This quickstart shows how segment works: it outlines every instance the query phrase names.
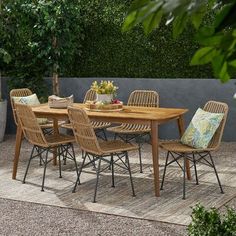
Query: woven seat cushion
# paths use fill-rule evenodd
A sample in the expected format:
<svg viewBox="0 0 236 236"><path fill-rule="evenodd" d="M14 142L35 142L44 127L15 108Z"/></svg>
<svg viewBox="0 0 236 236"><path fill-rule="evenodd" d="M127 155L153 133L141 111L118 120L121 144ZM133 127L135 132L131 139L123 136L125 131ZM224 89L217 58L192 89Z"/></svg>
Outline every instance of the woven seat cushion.
<svg viewBox="0 0 236 236"><path fill-rule="evenodd" d="M40 103L38 98L36 94L32 94L32 95L21 97L12 97L13 101L16 103L20 103L30 105L39 105ZM37 118L38 122L40 125L45 124L48 122L48 119L44 118Z"/></svg>
<svg viewBox="0 0 236 236"><path fill-rule="evenodd" d="M207 112L199 108L196 112L191 121L188 127L184 133L181 139L181 142L186 145L196 148L207 148L212 138L220 124L225 114L221 113L213 113Z"/></svg>

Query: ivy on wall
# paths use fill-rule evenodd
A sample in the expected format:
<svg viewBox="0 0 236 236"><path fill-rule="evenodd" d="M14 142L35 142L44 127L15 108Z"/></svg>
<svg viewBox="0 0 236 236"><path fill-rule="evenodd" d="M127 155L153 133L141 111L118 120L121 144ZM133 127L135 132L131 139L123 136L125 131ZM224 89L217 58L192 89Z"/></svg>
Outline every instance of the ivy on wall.
<svg viewBox="0 0 236 236"><path fill-rule="evenodd" d="M62 45L67 46L69 57L65 57L64 54L58 51L61 59L57 61L62 64L59 72L59 76L68 77L113 77L148 78L209 78L213 77L210 68L206 66L202 67L189 66L189 61L198 47L193 41L193 29L189 28L181 37L176 40L172 39L170 27L162 27L148 36L144 35L141 28L136 28L129 32L121 33L121 27L132 0L89 0L75 0L71 1L60 0L62 6L68 3L72 6L74 3L79 9L79 14L73 15L74 10L69 14L62 15L69 20L62 20L62 27L53 27L54 18L51 13L47 13L51 8L47 8L47 4L54 6L53 3L45 1L45 8L42 12L49 16L47 22L39 19L45 19L45 14L37 15L40 11L35 13L35 7L30 0L22 0L20 1L8 0L4 2L1 14L1 34L0 48L6 49L11 57L11 62L7 65L0 59L0 68L4 75L12 78L10 88L23 87L29 87L40 95L45 96L46 87L43 76L51 76L50 61L52 57L50 55L50 47L45 47L42 51L41 42L43 46L51 45L52 33L47 33L43 28L55 28L56 33L63 35L63 40L67 36L74 41L64 40ZM34 26L39 20L43 27L38 28ZM27 8L22 5L23 3L29 7ZM37 40L40 40L40 45Z"/></svg>
<svg viewBox="0 0 236 236"><path fill-rule="evenodd" d="M82 59L77 63L75 62L74 71L69 72L70 76L87 77L109 77L154 78L208 78L213 77L209 67L194 67L189 65L190 60L198 46L193 40L193 29L189 28L180 38L176 40L172 39L172 29L169 27L162 27L148 36L145 36L141 28L134 29L130 32L124 33L121 32L121 27L132 0L105 0L103 1L93 0L88 4L86 0L82 0L85 26L85 38L82 51Z"/></svg>

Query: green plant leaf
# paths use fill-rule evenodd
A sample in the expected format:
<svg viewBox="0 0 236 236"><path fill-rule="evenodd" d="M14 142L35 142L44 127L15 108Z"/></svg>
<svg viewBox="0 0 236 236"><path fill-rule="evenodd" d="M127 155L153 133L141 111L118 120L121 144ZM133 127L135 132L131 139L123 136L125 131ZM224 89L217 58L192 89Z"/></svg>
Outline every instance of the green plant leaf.
<svg viewBox="0 0 236 236"><path fill-rule="evenodd" d="M133 1L129 10L129 13L131 13L135 11L139 10L145 6L149 3L150 3L150 0L136 0L134 1Z"/></svg>
<svg viewBox="0 0 236 236"><path fill-rule="evenodd" d="M152 17L155 22L156 20L155 14L161 6L162 3L160 2L154 2L152 1L145 4L138 10L136 11L131 11L125 20L124 25L123 23L122 31L126 31L131 29L132 28L136 25L142 22L146 21L150 23L150 17L152 22ZM151 22L151 26L153 27L153 25Z"/></svg>
<svg viewBox="0 0 236 236"><path fill-rule="evenodd" d="M234 61L230 61L228 64L231 66L236 68L236 60L232 60Z"/></svg>
<svg viewBox="0 0 236 236"><path fill-rule="evenodd" d="M193 24L196 29L198 29L200 26L205 15L207 10L207 7L204 3L203 6L202 4L200 8L199 6L199 8L196 12L195 11L191 17L192 24Z"/></svg>
<svg viewBox="0 0 236 236"><path fill-rule="evenodd" d="M228 66L226 61L225 61L218 76L219 76L220 80L224 83L229 81L230 80L230 76L228 72Z"/></svg>
<svg viewBox="0 0 236 236"><path fill-rule="evenodd" d="M188 18L187 17L187 13L185 12L175 18L173 22L173 37L176 38L182 33L187 23Z"/></svg>
<svg viewBox="0 0 236 236"><path fill-rule="evenodd" d="M223 6L220 10L216 16L214 23L215 28L219 27L222 22L228 14L233 6L234 6L234 4L232 1L231 3L224 5Z"/></svg>
<svg viewBox="0 0 236 236"><path fill-rule="evenodd" d="M158 11L153 14L152 14L148 17L147 18L143 23L144 29L145 34L149 34L153 29L158 28L162 18L163 14L163 13L162 9L159 9Z"/></svg>
<svg viewBox="0 0 236 236"><path fill-rule="evenodd" d="M137 16L137 12L135 11L134 11L130 13L126 18L122 26L122 32L129 31L135 24Z"/></svg>
<svg viewBox="0 0 236 236"><path fill-rule="evenodd" d="M194 54L194 55L190 63L190 65L201 65L206 64L212 61L212 60L217 54L216 50L212 47L204 47L200 49Z"/></svg>
<svg viewBox="0 0 236 236"><path fill-rule="evenodd" d="M224 63L225 59L224 55L218 54L220 55L218 55L213 58L215 59L211 61L214 74L215 77L218 77L220 73L222 67Z"/></svg>

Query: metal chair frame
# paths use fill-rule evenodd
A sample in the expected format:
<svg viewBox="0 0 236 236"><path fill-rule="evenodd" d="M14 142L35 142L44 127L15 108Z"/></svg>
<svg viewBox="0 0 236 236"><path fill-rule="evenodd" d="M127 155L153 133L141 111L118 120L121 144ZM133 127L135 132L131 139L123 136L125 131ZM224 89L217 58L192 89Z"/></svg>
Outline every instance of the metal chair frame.
<svg viewBox="0 0 236 236"><path fill-rule="evenodd" d="M113 141L103 141L99 142L92 125L86 113L83 109L69 107L68 112L69 118L72 125L75 138L81 149L83 153L82 163L80 167L78 177L76 181L72 192L75 192L76 188L79 183L80 176L82 172L83 168L91 164L95 167L96 173L96 181L93 202L96 202L97 191L100 173L106 169L111 167L112 181L112 187L115 187L114 180L114 166L116 165L128 170L132 189L133 196L135 196L134 188L133 184L132 177L128 155L128 151L135 150L137 149L137 146L132 144L126 143L119 140ZM105 162L108 164L105 168L101 169L101 161ZM120 165L119 161L124 164L124 166ZM98 162L97 168L96 166L95 162ZM90 160L86 163L87 158ZM125 158L125 161L122 159Z"/></svg>
<svg viewBox="0 0 236 236"><path fill-rule="evenodd" d="M207 148L203 149L197 149L189 147L186 150L186 145L182 145L181 150L183 151L179 151L173 146L180 141L170 141L169 143L170 147L164 145L169 142L168 141L161 143L159 146L167 150L167 154L162 178L161 187L160 189L163 190L164 183L166 172L167 166L175 162L178 164L183 173L183 199L186 199L186 170L186 161L188 160L193 163L190 168L194 167L196 185L199 185L199 183L196 164L199 163L206 165L214 169L214 172L216 176L218 184L220 188L220 192L223 194L224 193L213 159L210 151L214 151L218 149L220 144L227 117L228 111L228 105L224 103L214 101L210 101L205 104L204 109L206 111L216 113L224 113L224 116L210 143ZM183 159L183 165L180 164L178 160ZM172 160L168 161L171 154Z"/></svg>
<svg viewBox="0 0 236 236"><path fill-rule="evenodd" d="M135 90L130 94L127 105L130 106L135 106L154 107L158 107L159 105L159 96L157 92L156 91L148 90ZM140 173L143 173L142 161L141 150L142 146L142 142L137 142L138 139L147 136L151 137L150 136L150 132L138 131L136 130L132 133L127 133L115 131L116 130L112 131L113 127L109 129L108 130L108 131L115 132L114 139L115 141L117 137L118 137L124 141L126 142L130 142L134 140L135 140L138 145L139 161L140 169ZM149 96L152 95L152 99L147 99L147 101L143 103L143 99L145 96ZM129 124L122 124L119 126L115 126L114 129L124 126L124 127L129 126L131 125ZM150 142L146 142L149 143L150 145Z"/></svg>
<svg viewBox="0 0 236 236"><path fill-rule="evenodd" d="M47 148L36 145L34 145L32 149L31 153L26 169L22 183L26 183L25 182L27 176L31 161L35 158L38 157L40 158L40 165L44 164L43 178L42 180L41 191L44 191L44 187L45 179L47 164L51 162L54 158L50 158L52 159L48 160L48 154L51 153L55 153L55 147L47 147ZM74 161L77 175L78 177L78 168L77 164L74 150L72 142L67 144L61 144L57 146L57 155L59 162L59 178L62 178L61 158L62 157L66 157L66 158L71 160ZM43 157L43 154L45 154L45 157ZM71 152L68 150L71 149ZM36 154L34 154L35 152L36 150Z"/></svg>
<svg viewBox="0 0 236 236"><path fill-rule="evenodd" d="M33 158L39 157L40 161L40 165L44 164L43 181L42 179L41 191L44 191L44 186L46 170L47 164L52 160L58 157L59 159L59 177L62 178L61 169L61 157L65 158L66 157L74 161L77 175L78 175L78 169L76 161L75 154L72 142L73 142L75 137L61 134L49 135L44 135L35 115L32 110L32 108L28 105L17 103L16 106L16 110L17 118L21 127L25 137L33 146L24 177L22 182L25 183L25 181L29 168L31 162ZM49 160L47 155L50 153L54 153L54 157ZM71 152L69 151L71 148Z"/></svg>
<svg viewBox="0 0 236 236"><path fill-rule="evenodd" d="M111 169L112 177L112 183L111 187L115 187L114 165L116 165L123 169L128 170L129 174L132 191L132 196L135 197L135 192L133 183L132 176L129 159L128 156L128 152L123 152L121 153L112 153L109 155L95 155L91 153L86 153L86 154L83 159L82 163L80 167L78 176L76 181L72 192L75 193L77 185L80 184L80 176L82 172L83 168L91 164L93 164L93 166L96 161L98 162L98 166L95 168L96 172L96 179L95 190L93 200L94 204L96 202L97 192L99 180L99 176L101 172L105 171L107 169ZM102 169L101 168L101 161L108 163L108 165ZM86 159L87 157L89 158L89 162L85 164ZM116 162L122 161L123 166ZM110 159L108 160L104 158L106 157L110 157ZM125 157L125 161L123 161L122 157ZM116 155L117 159L115 161L114 158Z"/></svg>

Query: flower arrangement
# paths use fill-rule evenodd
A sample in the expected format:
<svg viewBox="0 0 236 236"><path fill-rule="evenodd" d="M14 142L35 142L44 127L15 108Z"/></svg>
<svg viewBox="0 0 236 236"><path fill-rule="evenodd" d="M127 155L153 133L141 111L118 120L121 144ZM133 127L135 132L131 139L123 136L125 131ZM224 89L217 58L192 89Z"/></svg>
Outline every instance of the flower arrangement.
<svg viewBox="0 0 236 236"><path fill-rule="evenodd" d="M118 87L113 84L113 81L103 81L103 80L99 83L96 81L93 82L91 86L91 90L92 89L98 94L111 94L115 95L118 88Z"/></svg>

